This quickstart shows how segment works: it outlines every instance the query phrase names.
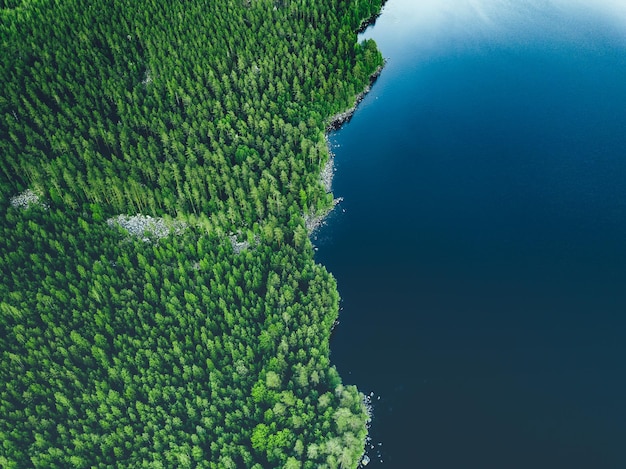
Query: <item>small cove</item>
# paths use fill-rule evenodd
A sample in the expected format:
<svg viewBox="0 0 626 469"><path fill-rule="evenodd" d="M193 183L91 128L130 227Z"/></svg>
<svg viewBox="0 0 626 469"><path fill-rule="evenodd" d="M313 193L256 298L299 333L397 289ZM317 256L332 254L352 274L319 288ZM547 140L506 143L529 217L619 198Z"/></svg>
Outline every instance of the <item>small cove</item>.
<svg viewBox="0 0 626 469"><path fill-rule="evenodd" d="M375 39L389 63L349 123L329 137L336 153L333 194L344 199L317 234L318 258L337 278L343 309L331 343L332 358L345 382L378 396L371 435L378 451L370 451L371 466L442 468L624 468L626 460L622 447L626 434L626 352L626 24L607 5L579 2L570 8L561 2L431 2L415 8L409 0L390 0L378 22L364 34Z"/></svg>

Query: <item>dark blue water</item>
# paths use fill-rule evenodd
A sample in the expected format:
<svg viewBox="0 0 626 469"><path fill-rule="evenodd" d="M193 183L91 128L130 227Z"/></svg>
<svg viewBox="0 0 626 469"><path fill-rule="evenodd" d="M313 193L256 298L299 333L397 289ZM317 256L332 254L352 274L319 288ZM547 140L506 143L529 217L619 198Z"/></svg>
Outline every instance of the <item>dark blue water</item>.
<svg viewBox="0 0 626 469"><path fill-rule="evenodd" d="M600 8L570 10L553 2L517 2L516 10L505 1L468 2L424 2L421 11L408 0L391 0L381 18L366 34L375 38L390 62L350 123L330 137L336 154L335 195L346 198L318 234L318 259L336 276L343 301L339 327L332 338L332 359L346 382L376 394L370 467L449 469L626 468L626 40L626 26Z"/></svg>

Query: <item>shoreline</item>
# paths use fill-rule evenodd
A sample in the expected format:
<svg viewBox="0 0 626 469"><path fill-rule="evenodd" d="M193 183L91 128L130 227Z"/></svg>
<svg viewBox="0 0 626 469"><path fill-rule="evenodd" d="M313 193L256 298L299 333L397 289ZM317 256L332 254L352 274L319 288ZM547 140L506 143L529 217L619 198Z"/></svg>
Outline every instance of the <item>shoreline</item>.
<svg viewBox="0 0 626 469"><path fill-rule="evenodd" d="M376 13L372 14L369 18L362 20L359 26L356 31L358 35L359 34L365 31L369 26L373 26L376 22L383 12L383 9L387 0L383 0L381 3L381 9Z"/></svg>
<svg viewBox="0 0 626 469"><path fill-rule="evenodd" d="M383 64L378 66L374 72L369 76L369 82L361 92L356 95L354 104L346 110L338 113L331 117L330 122L326 129L326 135L330 132L338 130L346 123L350 121L357 109L360 103L371 90L372 87L381 74L388 60L383 59Z"/></svg>
<svg viewBox="0 0 626 469"><path fill-rule="evenodd" d="M329 158L320 172L320 182L328 193L332 193L332 184L335 172L334 161L335 156L330 146L329 134L340 129L345 124L349 122L357 110L359 105L365 97L369 93L385 67L387 60L383 58L383 63L376 68L369 78L368 82L361 92L356 95L354 104L346 110L332 116L324 134ZM358 461L357 468L362 468L372 462L367 450L375 448L371 443L370 429L372 422L373 414L372 393L369 395L358 389L367 418L365 423L366 431L365 438L362 442L362 451ZM325 225L328 216L343 199L343 197L333 198L331 207L316 215L305 215L305 224L309 237L312 238L316 230ZM374 23L381 13L374 15L361 25L359 32L365 30L369 25ZM340 322L338 317L331 327L331 335Z"/></svg>
<svg viewBox="0 0 626 469"><path fill-rule="evenodd" d="M382 65L378 66L374 72L370 75L368 83L361 92L356 95L354 104L349 108L332 116L324 134L324 138L326 142L329 158L320 172L319 179L328 194L332 193L332 183L335 171L334 162L335 155L330 147L329 133L339 130L342 126L350 121L361 102L370 91L382 72L387 61L385 59ZM319 214L305 214L304 216L306 229L310 237L320 227L324 225L327 217L344 199L344 197L333 198L332 205Z"/></svg>
<svg viewBox="0 0 626 469"><path fill-rule="evenodd" d="M329 123L326 128L324 136L329 157L323 168L321 169L319 177L320 182L325 189L327 194L332 194L332 184L335 172L334 161L335 156L330 146L329 133L339 130L343 125L349 122L356 111L360 103L371 90L374 84L381 74L387 61L385 59L382 65L378 66L374 72L370 75L368 83L361 92L356 95L354 104L349 108L332 116ZM324 225L327 217L344 198L342 197L333 198L332 204L328 208L317 214L304 214L305 226L307 231L310 238L317 229Z"/></svg>
<svg viewBox="0 0 626 469"><path fill-rule="evenodd" d="M329 134L340 129L345 124L351 120L359 105L375 84L387 63L387 59L383 58L382 64L378 66L370 76L367 84L355 97L354 104L349 108L330 117L324 136L329 157L320 172L319 179L328 194L332 194L332 184L335 171L334 160L335 156L331 148ZM373 415L373 407L372 398L375 393L366 394L357 388L360 395L366 416L365 427L366 431L364 440L362 442L361 454L355 467L362 468L368 465L372 461L368 454L368 449L372 449L370 431ZM333 197L332 204L320 214L304 214L305 224L308 233L309 239L313 238L315 231L326 224L326 219L339 203L343 201L343 197ZM374 24L382 13L386 0L383 0L379 11L361 22L356 32L359 34L366 30L369 26ZM338 316L330 329L331 335L340 322ZM314 245L314 250L318 249Z"/></svg>

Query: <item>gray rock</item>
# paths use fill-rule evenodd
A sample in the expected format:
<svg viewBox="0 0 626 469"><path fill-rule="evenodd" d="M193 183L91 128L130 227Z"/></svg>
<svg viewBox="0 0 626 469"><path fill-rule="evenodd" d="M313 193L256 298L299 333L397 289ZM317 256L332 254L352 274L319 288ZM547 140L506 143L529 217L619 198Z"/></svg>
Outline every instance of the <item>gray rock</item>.
<svg viewBox="0 0 626 469"><path fill-rule="evenodd" d="M16 208L27 209L31 207L31 205L39 205L45 209L49 208L47 204L40 201L40 196L30 189L28 189L23 192L11 198L10 201L11 205Z"/></svg>
<svg viewBox="0 0 626 469"><path fill-rule="evenodd" d="M132 216L121 215L108 219L106 223L110 226L118 226L127 231L130 235L138 237L144 242L148 242L151 238L146 235L150 235L159 239L167 237L170 233L179 234L185 229L187 225L181 221L166 222L163 218L158 218L140 214Z"/></svg>

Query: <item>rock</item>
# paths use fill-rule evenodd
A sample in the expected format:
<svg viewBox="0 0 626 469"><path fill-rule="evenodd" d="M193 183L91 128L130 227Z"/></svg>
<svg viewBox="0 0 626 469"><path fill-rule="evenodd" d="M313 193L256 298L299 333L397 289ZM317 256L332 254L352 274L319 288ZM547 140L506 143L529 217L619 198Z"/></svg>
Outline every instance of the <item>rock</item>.
<svg viewBox="0 0 626 469"><path fill-rule="evenodd" d="M172 232L179 234L186 228L186 224L180 221L175 221L168 223L162 218L156 218L149 216L138 214L133 216L121 215L108 219L106 223L110 226L116 225L127 231L130 235L138 237L145 242L151 241L146 235L150 234L158 239L166 237Z"/></svg>
<svg viewBox="0 0 626 469"><path fill-rule="evenodd" d="M330 152L330 156L328 160L322 169L320 175L321 182L325 189L327 193L332 192L332 183L335 170L334 167L334 155Z"/></svg>
<svg viewBox="0 0 626 469"><path fill-rule="evenodd" d="M327 211L323 213L315 215L305 214L305 226L309 234L309 235L313 235L316 229L323 225L326 217L339 203L343 201L342 197L333 199L332 207Z"/></svg>
<svg viewBox="0 0 626 469"><path fill-rule="evenodd" d="M16 208L28 209L32 205L39 205L45 209L49 208L47 204L40 201L40 196L30 189L27 190L11 198L10 201L11 205Z"/></svg>
<svg viewBox="0 0 626 469"><path fill-rule="evenodd" d="M242 237L242 233L232 233L228 235L228 237L231 243L234 253L237 254L254 247L259 243L260 239L258 235L254 235L252 242L247 239L240 241L238 240Z"/></svg>
<svg viewBox="0 0 626 469"><path fill-rule="evenodd" d="M362 101L382 72L383 66L379 66L370 77L370 81L363 91L356 96L354 105L347 110L339 113L335 115L330 119L330 123L327 127L327 132L339 129L343 124L349 122L361 101Z"/></svg>

